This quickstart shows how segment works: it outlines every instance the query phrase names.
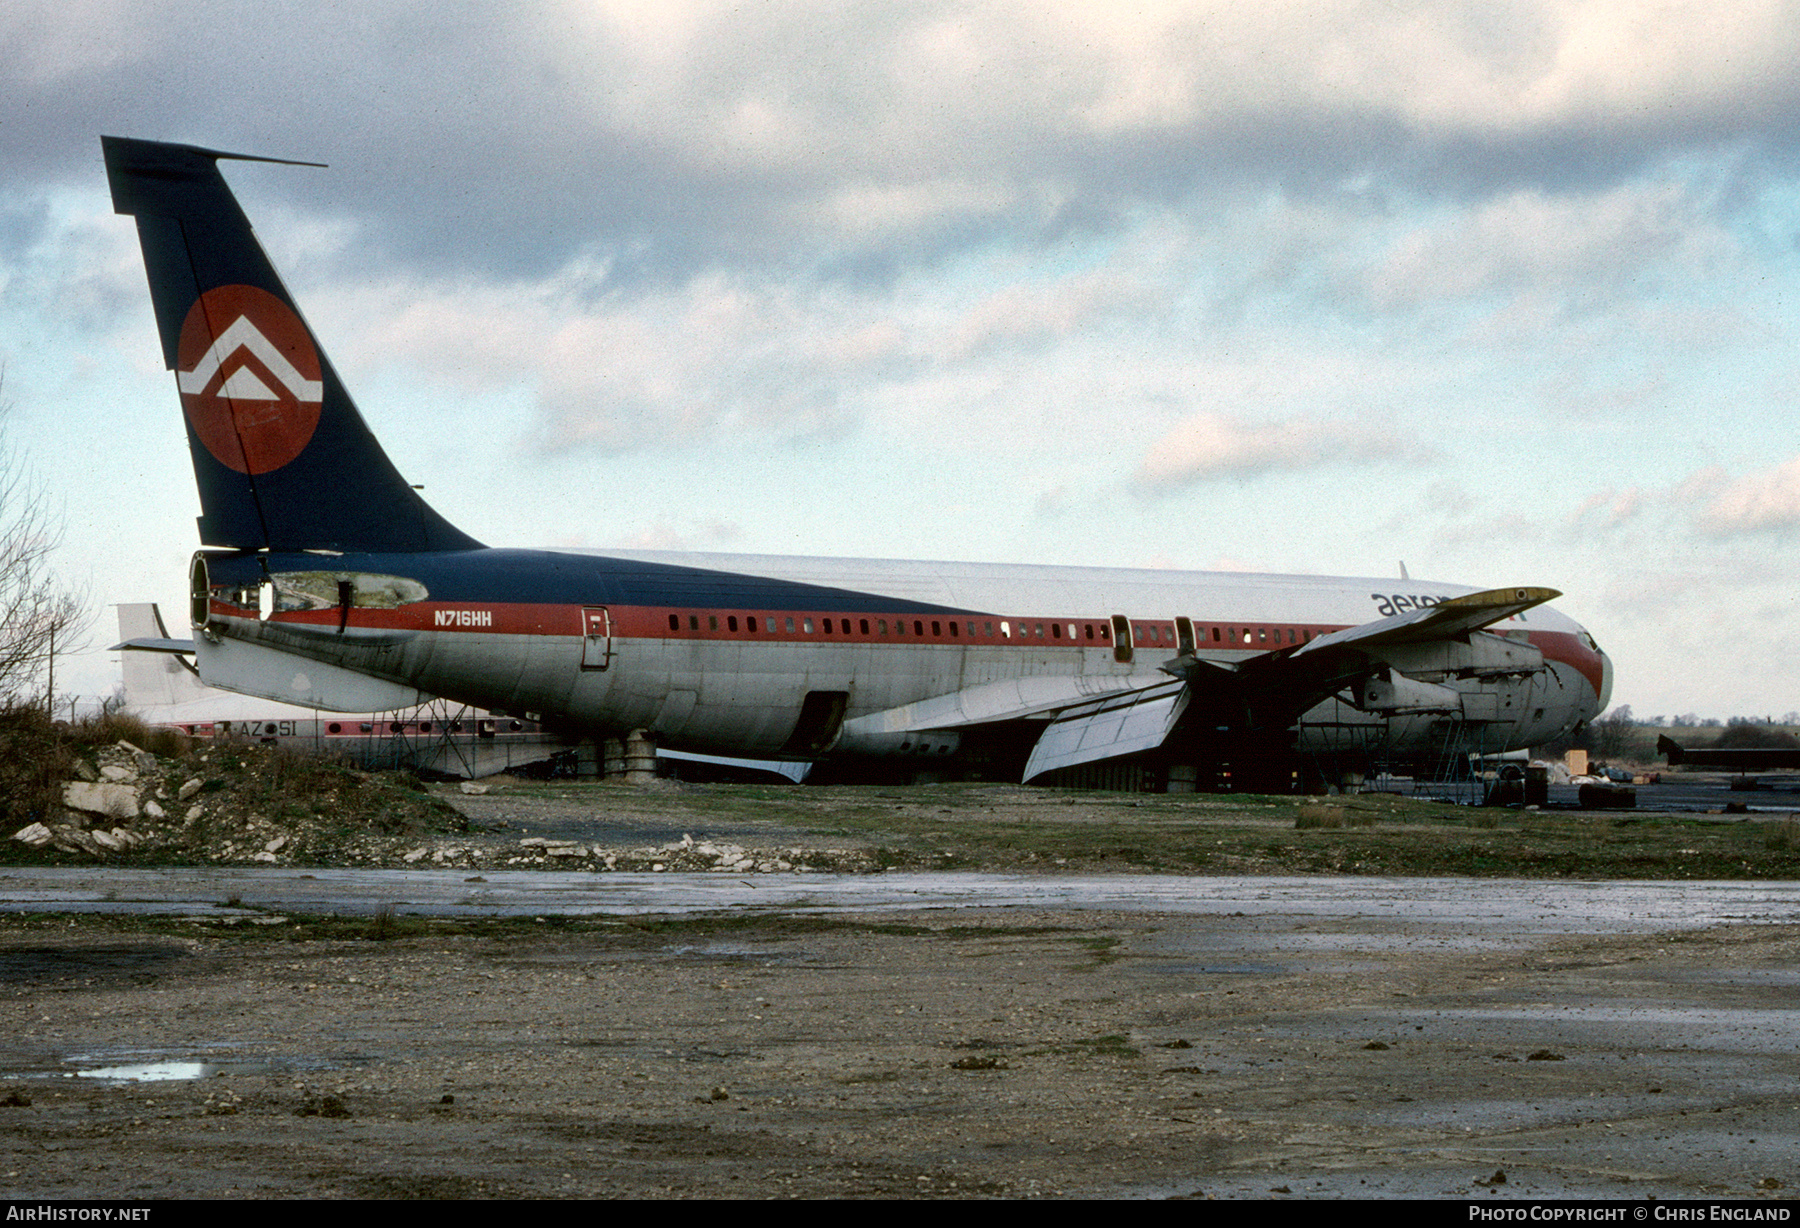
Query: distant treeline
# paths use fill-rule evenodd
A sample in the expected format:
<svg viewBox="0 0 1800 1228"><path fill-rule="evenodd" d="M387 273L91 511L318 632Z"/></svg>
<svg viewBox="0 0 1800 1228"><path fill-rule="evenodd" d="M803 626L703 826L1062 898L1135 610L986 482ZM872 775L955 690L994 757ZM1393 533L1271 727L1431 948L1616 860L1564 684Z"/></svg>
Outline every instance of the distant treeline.
<svg viewBox="0 0 1800 1228"><path fill-rule="evenodd" d="M1692 729L1698 736L1674 739L1688 749L1715 748L1747 749L1756 748L1800 748L1795 729L1800 727L1800 712L1789 712L1778 720L1772 716L1734 716L1723 722L1715 718L1699 718L1691 714L1669 718L1660 715L1641 720L1633 715L1630 705L1619 705L1571 736L1538 749L1546 757L1558 757L1570 749L1583 749L1599 760L1649 764L1657 759L1655 744L1658 731L1666 729Z"/></svg>

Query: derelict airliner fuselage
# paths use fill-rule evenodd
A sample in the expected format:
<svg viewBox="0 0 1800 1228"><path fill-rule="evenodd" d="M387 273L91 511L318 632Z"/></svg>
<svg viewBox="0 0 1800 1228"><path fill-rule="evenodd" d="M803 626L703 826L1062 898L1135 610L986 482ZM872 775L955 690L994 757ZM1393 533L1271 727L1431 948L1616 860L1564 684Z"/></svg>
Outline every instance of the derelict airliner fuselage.
<svg viewBox="0 0 1800 1228"><path fill-rule="evenodd" d="M1134 756L1171 766L1298 764L1305 755L1338 755L1337 763L1463 744L1491 752L1528 747L1565 733L1605 708L1612 667L1582 627L1543 604L1559 594L1539 587L1485 590L1416 581L754 556L489 549L447 522L393 469L260 247L216 165L228 153L112 137L102 138L115 208L137 221L166 366L175 371L203 510L190 587L195 658L209 685L335 711L385 710L437 697L524 713L605 738L643 730L675 750L779 758L979 759L1035 779L1055 770Z"/></svg>

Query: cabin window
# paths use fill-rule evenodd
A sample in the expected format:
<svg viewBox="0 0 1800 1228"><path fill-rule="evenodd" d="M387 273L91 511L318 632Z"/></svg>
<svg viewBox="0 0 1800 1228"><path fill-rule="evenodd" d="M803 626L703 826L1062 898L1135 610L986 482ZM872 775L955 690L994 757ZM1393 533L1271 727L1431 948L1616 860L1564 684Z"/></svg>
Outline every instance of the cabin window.
<svg viewBox="0 0 1800 1228"><path fill-rule="evenodd" d="M719 626L717 615L708 615L709 630L717 632Z"/></svg>
<svg viewBox="0 0 1800 1228"><path fill-rule="evenodd" d="M878 634L885 636L888 632L887 620L881 618L877 623Z"/></svg>
<svg viewBox="0 0 1800 1228"><path fill-rule="evenodd" d="M828 618L823 620L822 627L823 633L828 634L832 633L833 627L833 620Z"/></svg>
<svg viewBox="0 0 1800 1228"><path fill-rule="evenodd" d="M699 621L697 615L689 615L689 629L695 631L699 630Z"/></svg>
<svg viewBox="0 0 1800 1228"><path fill-rule="evenodd" d="M727 630L734 633L738 631L738 620L736 616L728 616L727 623Z"/></svg>
<svg viewBox="0 0 1800 1228"><path fill-rule="evenodd" d="M767 632L772 634L777 631L777 621L775 617L769 616L766 620L766 626Z"/></svg>
<svg viewBox="0 0 1800 1228"><path fill-rule="evenodd" d="M341 732L341 724L334 722L328 725L328 732L332 734L337 734Z"/></svg>
<svg viewBox="0 0 1800 1228"><path fill-rule="evenodd" d="M1052 624L1051 629L1053 639L1060 639L1062 634L1061 626L1057 624Z"/></svg>
<svg viewBox="0 0 1800 1228"><path fill-rule="evenodd" d="M812 634L813 630L813 624L811 618L802 618L802 631L806 634Z"/></svg>
<svg viewBox="0 0 1800 1228"><path fill-rule="evenodd" d="M792 634L795 629L794 620L792 616L786 616L784 620L786 633Z"/></svg>
<svg viewBox="0 0 1800 1228"><path fill-rule="evenodd" d="M1258 628L1258 642L1262 643L1267 641L1267 628Z"/></svg>
<svg viewBox="0 0 1800 1228"><path fill-rule="evenodd" d="M959 633L958 624L953 621L948 624L949 635L953 638L958 637Z"/></svg>
<svg viewBox="0 0 1800 1228"><path fill-rule="evenodd" d="M679 619L678 615L672 613L668 617L670 631L679 631Z"/></svg>
<svg viewBox="0 0 1800 1228"><path fill-rule="evenodd" d="M1252 634L1251 629L1245 628L1243 631L1243 641L1246 645L1252 642Z"/></svg>
<svg viewBox="0 0 1800 1228"><path fill-rule="evenodd" d="M934 620L931 624L933 637L940 637L942 634L940 623Z"/></svg>
<svg viewBox="0 0 1800 1228"><path fill-rule="evenodd" d="M1220 641L1221 635L1219 627L1215 626L1211 630L1211 635L1212 639L1215 643Z"/></svg>
<svg viewBox="0 0 1800 1228"><path fill-rule="evenodd" d="M868 619L859 619L860 634L867 636L870 632L870 624Z"/></svg>
<svg viewBox="0 0 1800 1228"><path fill-rule="evenodd" d="M922 637L924 634L924 625L922 620L914 620L913 626L915 635Z"/></svg>

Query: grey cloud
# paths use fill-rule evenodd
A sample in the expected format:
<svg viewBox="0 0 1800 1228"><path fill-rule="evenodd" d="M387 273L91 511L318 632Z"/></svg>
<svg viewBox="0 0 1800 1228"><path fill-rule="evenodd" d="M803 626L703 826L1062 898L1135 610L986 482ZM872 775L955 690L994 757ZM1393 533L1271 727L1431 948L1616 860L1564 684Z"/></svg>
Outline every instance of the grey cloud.
<svg viewBox="0 0 1800 1228"><path fill-rule="evenodd" d="M507 277L538 274L595 245L616 258L614 276L682 276L711 263L882 277L897 260L933 259L1005 234L1025 244L1053 241L1071 226L1104 230L1144 205L1199 207L1220 184L1247 180L1313 194L1359 174L1431 193L1612 183L1672 149L1735 141L1788 149L1800 128L1791 76L1764 67L1792 61L1793 23L1692 19L1713 38L1679 67L1633 43L1637 72L1608 68L1610 42L1632 34L1599 7L1435 5L1410 14L1374 6L1321 14L1301 31L1234 5L1195 5L1140 24L1022 5L775 6L745 13L671 3L642 11L575 3L522 7L483 0L419 7L375 0L358 6L20 2L0 24L11 51L0 76L0 109L21 120L0 130L0 161L11 177L91 181L102 129L333 162L330 173L233 168L246 193L359 219L360 255ZM855 181L890 190L976 185L900 228L859 229L831 211L834 194ZM99 43L110 53L74 55L66 47Z"/></svg>

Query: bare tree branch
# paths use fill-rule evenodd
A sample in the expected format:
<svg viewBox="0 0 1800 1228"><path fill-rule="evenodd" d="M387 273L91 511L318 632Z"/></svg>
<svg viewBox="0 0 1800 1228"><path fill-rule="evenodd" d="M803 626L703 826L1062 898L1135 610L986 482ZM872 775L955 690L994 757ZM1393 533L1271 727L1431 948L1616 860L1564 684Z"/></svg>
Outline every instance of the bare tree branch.
<svg viewBox="0 0 1800 1228"><path fill-rule="evenodd" d="M78 649L88 620L87 597L62 585L51 567L51 557L61 541L61 525L44 490L23 460L0 439L0 700L11 701L44 693L48 686L47 669L51 652L61 655ZM0 425L11 406L0 398ZM0 390L4 384L4 370L0 368Z"/></svg>

